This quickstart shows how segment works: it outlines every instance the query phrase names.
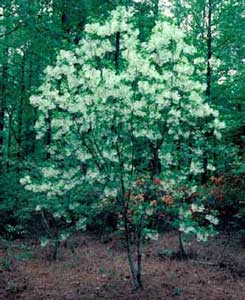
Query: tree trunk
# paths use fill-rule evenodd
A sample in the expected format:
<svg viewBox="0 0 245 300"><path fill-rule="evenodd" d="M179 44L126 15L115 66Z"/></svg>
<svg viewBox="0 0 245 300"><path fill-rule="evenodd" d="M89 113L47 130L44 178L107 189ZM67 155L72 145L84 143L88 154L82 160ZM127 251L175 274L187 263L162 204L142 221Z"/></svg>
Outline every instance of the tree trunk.
<svg viewBox="0 0 245 300"><path fill-rule="evenodd" d="M211 65L212 51L212 5L211 0L208 0L208 14L207 19L208 17L207 32L207 75L206 73L207 83L206 94L208 98L208 100L210 100L211 94L211 80L212 72Z"/></svg>
<svg viewBox="0 0 245 300"><path fill-rule="evenodd" d="M6 58L2 65L2 72L1 87L0 94L1 92L0 105L0 174L2 173L4 166L3 158L4 154L4 137L5 121L5 117L7 101L6 99L7 95L8 74L8 48L7 48L3 51L3 55Z"/></svg>
<svg viewBox="0 0 245 300"><path fill-rule="evenodd" d="M10 171L11 163L10 165L11 157L11 149L12 137L12 133L11 129L12 125L12 114L9 114L8 125L8 132L7 149L7 158L6 171L8 172Z"/></svg>
<svg viewBox="0 0 245 300"><path fill-rule="evenodd" d="M141 256L140 259L140 267L136 272L136 268L134 264L132 251L130 241L130 233L128 215L128 199L125 199L125 191L124 184L122 176L121 178L122 192L123 198L121 202L124 206L124 221L125 237L127 253L127 256L132 279L132 285L134 289L138 289L142 287L141 283L138 279L142 280L141 279L141 271L139 275L139 272L141 269ZM117 73L119 72L120 64L120 32L117 32L115 38L115 44L116 46L114 59L115 67ZM121 173L123 170L123 165L120 158L120 154L119 147L117 147L118 158L119 160ZM141 247L139 247L140 253L139 251L139 256L141 253Z"/></svg>
<svg viewBox="0 0 245 300"><path fill-rule="evenodd" d="M150 143L150 147L152 158L150 162L150 164L151 176L153 180L153 178L161 173L161 164L158 153L159 147L154 145L153 143Z"/></svg>
<svg viewBox="0 0 245 300"><path fill-rule="evenodd" d="M207 61L206 80L207 87L206 89L206 93L207 99L210 105L211 97L211 83L212 71L211 67L212 49L212 5L211 1L213 0L208 0L207 17L208 21L207 26ZM203 172L201 180L201 183L204 184L207 182L208 178L208 172L207 168L208 162L208 155L207 151L204 151L203 160Z"/></svg>
<svg viewBox="0 0 245 300"><path fill-rule="evenodd" d="M47 120L48 126L47 134L46 147L47 150L46 154L46 158L49 160L51 156L50 153L49 148L51 144L52 133L51 130L52 132L51 125L51 114L49 111L48 114Z"/></svg>
<svg viewBox="0 0 245 300"><path fill-rule="evenodd" d="M28 103L27 105L28 111L28 115L30 115L30 121L25 123L26 131L26 136L27 140L25 149L25 153L30 154L35 154L35 149L36 133L34 129L36 121L37 109L32 106ZM34 52L30 51L28 56L29 60L28 69L28 90L31 90L31 88L34 84L33 83L34 72L33 71L33 53Z"/></svg>
<svg viewBox="0 0 245 300"><path fill-rule="evenodd" d="M138 230L137 243L137 280L140 288L142 288L143 287L142 282L142 277L141 279L142 273L142 233L144 220L144 216L142 214Z"/></svg>
<svg viewBox="0 0 245 300"><path fill-rule="evenodd" d="M51 259L52 261L56 261L57 259L58 250L60 243L57 238L58 237L56 237L53 242L52 245Z"/></svg>
<svg viewBox="0 0 245 300"><path fill-rule="evenodd" d="M4 62L2 68L1 90L0 112L0 175L4 166L3 158L4 152L4 137L5 121L6 101L7 81L7 75L8 77L7 70L7 62Z"/></svg>
<svg viewBox="0 0 245 300"><path fill-rule="evenodd" d="M134 289L139 289L142 285L139 283L136 270L134 265L133 258L130 241L130 237L129 224L127 213L128 215L128 213L127 204L124 210L124 221L125 237L127 253L128 262L132 280L132 285Z"/></svg>
<svg viewBox="0 0 245 300"><path fill-rule="evenodd" d="M17 157L19 165L18 166L18 167L19 172L21 167L20 165L23 159L23 155L24 155L22 147L23 145L23 115L24 109L25 91L26 87L25 86L25 52L23 55L21 66L21 75L20 100L18 111L18 123L17 142L18 149L17 152Z"/></svg>
<svg viewBox="0 0 245 300"><path fill-rule="evenodd" d="M178 254L179 254L180 259L187 259L187 255L185 250L184 247L182 236L182 234L180 230L178 230L179 246Z"/></svg>

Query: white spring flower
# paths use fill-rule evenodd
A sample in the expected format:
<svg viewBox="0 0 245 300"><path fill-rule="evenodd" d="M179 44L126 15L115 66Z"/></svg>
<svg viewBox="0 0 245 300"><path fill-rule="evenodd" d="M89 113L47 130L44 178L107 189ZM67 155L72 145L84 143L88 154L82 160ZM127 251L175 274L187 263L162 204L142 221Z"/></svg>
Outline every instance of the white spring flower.
<svg viewBox="0 0 245 300"><path fill-rule="evenodd" d="M205 218L207 220L211 223L215 225L218 225L219 221L218 218L215 217L211 215L206 215Z"/></svg>
<svg viewBox="0 0 245 300"><path fill-rule="evenodd" d="M145 237L148 239L156 241L159 239L159 234L154 232L151 232L147 233Z"/></svg>
<svg viewBox="0 0 245 300"><path fill-rule="evenodd" d="M202 233L197 233L197 240L200 241L206 242L208 239L208 235L209 234L205 233L200 234Z"/></svg>
<svg viewBox="0 0 245 300"><path fill-rule="evenodd" d="M31 184L31 179L29 175L26 176L20 179L20 183L23 185L26 185Z"/></svg>
<svg viewBox="0 0 245 300"><path fill-rule="evenodd" d="M216 170L215 166L214 166L210 163L208 163L207 168L207 170L214 171Z"/></svg>
<svg viewBox="0 0 245 300"><path fill-rule="evenodd" d="M191 210L194 212L203 212L205 208L204 207L203 205L198 205L193 203L192 205L191 203Z"/></svg>
<svg viewBox="0 0 245 300"><path fill-rule="evenodd" d="M43 176L47 178L56 177L60 174L60 171L58 170L53 169L55 168L49 167L45 167L41 169Z"/></svg>
<svg viewBox="0 0 245 300"><path fill-rule="evenodd" d="M41 205L37 205L35 209L35 211L41 211L42 210L42 206Z"/></svg>

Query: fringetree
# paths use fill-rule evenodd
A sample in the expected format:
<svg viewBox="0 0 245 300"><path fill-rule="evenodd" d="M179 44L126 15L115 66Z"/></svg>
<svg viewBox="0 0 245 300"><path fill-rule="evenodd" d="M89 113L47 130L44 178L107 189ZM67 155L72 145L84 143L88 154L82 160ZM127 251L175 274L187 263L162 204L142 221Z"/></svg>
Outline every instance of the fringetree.
<svg viewBox="0 0 245 300"><path fill-rule="evenodd" d="M38 138L49 136L48 159L40 169L40 176L24 177L22 181L26 188L40 194L41 200L36 209L69 221L68 213L80 215L76 222L84 224L90 214L94 214L110 202L111 208L119 217L118 227L123 230L126 242L129 265L134 288L142 287L141 275L142 271L142 240L146 237L156 239L158 234L150 228L150 220L157 210L166 208L169 203L164 204L163 197L174 193L175 206L181 221L178 226L180 231L190 231L198 235L199 239L206 238L206 234L196 228L190 221L189 209L184 201L183 192L175 187L187 186L187 190L193 192L203 170L201 158L209 146L206 142L206 136L210 132L219 138L223 123L219 121L217 112L205 102L203 96L206 86L197 80L202 69L202 61L198 56L194 47L188 44L182 31L159 16L149 37L143 41L139 38L140 28L136 28L134 12L131 8L118 7L104 23L93 23L85 26L85 33L78 46L73 51L60 51L55 65L47 67L44 83L40 88L39 94L31 97L31 104L37 108L39 116L36 126ZM136 233L136 245L137 259L135 263L131 241L132 231ZM161 181L161 191L156 191L154 185ZM210 216L207 232L212 229L212 221ZM208 168L214 168L209 163Z"/></svg>

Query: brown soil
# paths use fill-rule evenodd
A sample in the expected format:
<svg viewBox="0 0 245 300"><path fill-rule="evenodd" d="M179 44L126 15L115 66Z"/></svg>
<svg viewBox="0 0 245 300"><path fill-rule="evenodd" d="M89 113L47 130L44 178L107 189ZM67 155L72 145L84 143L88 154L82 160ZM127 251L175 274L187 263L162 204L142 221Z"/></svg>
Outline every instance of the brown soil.
<svg viewBox="0 0 245 300"><path fill-rule="evenodd" d="M177 249L177 237L173 232L162 236L160 241L145 245L143 266L144 270L143 277L144 289L140 291L132 291L125 252L121 242L117 240L104 244L91 235L86 235L76 239L77 243L76 253L73 255L69 247L60 249L58 262L48 262L45 258L45 251L38 246L29 246L28 250L20 250L17 243L14 248L15 258L12 263L11 271L0 271L0 300L92 300L96 299L121 300L221 300L245 300L245 255L244 251L234 237L227 244L227 237L215 238L207 244L201 245L195 242L189 245L191 258L186 261L176 260L168 249ZM23 259L23 253L32 251L33 257Z"/></svg>

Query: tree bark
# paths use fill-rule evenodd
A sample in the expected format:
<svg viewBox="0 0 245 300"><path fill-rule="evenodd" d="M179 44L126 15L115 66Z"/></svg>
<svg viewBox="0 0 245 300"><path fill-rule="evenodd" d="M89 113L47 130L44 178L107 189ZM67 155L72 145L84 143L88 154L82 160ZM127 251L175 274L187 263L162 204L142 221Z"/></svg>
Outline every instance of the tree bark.
<svg viewBox="0 0 245 300"><path fill-rule="evenodd" d="M142 282L142 277L141 279L142 273L142 232L144 224L144 217L142 214L140 221L139 227L138 229L137 246L137 280L140 288L142 288L143 287Z"/></svg>
<svg viewBox="0 0 245 300"><path fill-rule="evenodd" d="M3 156L4 148L4 138L5 120L6 104L6 100L7 82L7 62L4 62L2 68L2 78L1 83L2 81L1 88L1 93L0 112L0 173L1 173L3 168L4 168Z"/></svg>
<svg viewBox="0 0 245 300"><path fill-rule="evenodd" d="M8 132L7 149L7 158L6 171L9 172L10 170L11 153L11 149L12 137L12 129L11 131L12 123L12 114L9 114L8 125Z"/></svg>
<svg viewBox="0 0 245 300"><path fill-rule="evenodd" d="M130 234L128 216L128 211L127 204L125 205L124 214L124 220L125 238L126 242L127 256L132 279L132 285L134 289L137 289L143 286L139 283L137 273L134 265L133 258L130 241Z"/></svg>
<svg viewBox="0 0 245 300"><path fill-rule="evenodd" d="M19 164L18 169L20 172L20 166L21 162L23 159L23 155L24 155L22 147L23 145L23 120L24 104L26 87L25 86L25 66L26 60L25 53L24 53L22 58L21 69L21 73L20 100L18 111L18 123L17 142L18 149L17 151L17 155L18 162Z"/></svg>
<svg viewBox="0 0 245 300"><path fill-rule="evenodd" d="M137 261L137 271L134 264L130 238L130 232L128 216L128 201L130 197L125 198L125 190L123 176L123 170L124 168L123 163L121 159L121 155L118 142L116 146L117 150L117 154L119 162L121 186L122 198L121 204L124 205L124 221L125 237L128 261L132 279L132 285L134 289L138 289L142 287L141 278L141 255L142 257L141 250L141 234L140 236L140 240L138 237L137 248L138 252ZM114 60L116 73L119 73L120 65L120 32L116 32L115 42L116 46Z"/></svg>
<svg viewBox="0 0 245 300"><path fill-rule="evenodd" d="M187 257L186 250L185 252L182 236L182 232L181 234L180 230L178 230L179 246L179 255L181 259L187 259Z"/></svg>
<svg viewBox="0 0 245 300"><path fill-rule="evenodd" d="M52 135L51 120L51 114L52 113L48 112L47 123L48 127L47 132L46 149L47 149L46 156L47 159L49 160L51 158L51 154L50 153L49 148L51 144Z"/></svg>
<svg viewBox="0 0 245 300"><path fill-rule="evenodd" d="M160 147L157 146L152 143L150 143L150 148L152 156L150 163L151 176L153 180L153 178L161 173L161 163L159 158L158 151Z"/></svg>
<svg viewBox="0 0 245 300"><path fill-rule="evenodd" d="M211 66L212 50L212 0L208 0L207 15L207 61L206 80L207 87L206 88L206 94L208 102L210 103L211 99L211 84L212 70ZM204 184L207 182L208 178L208 172L207 168L208 162L208 155L207 151L204 151L203 160L203 172L201 180L201 183Z"/></svg>

